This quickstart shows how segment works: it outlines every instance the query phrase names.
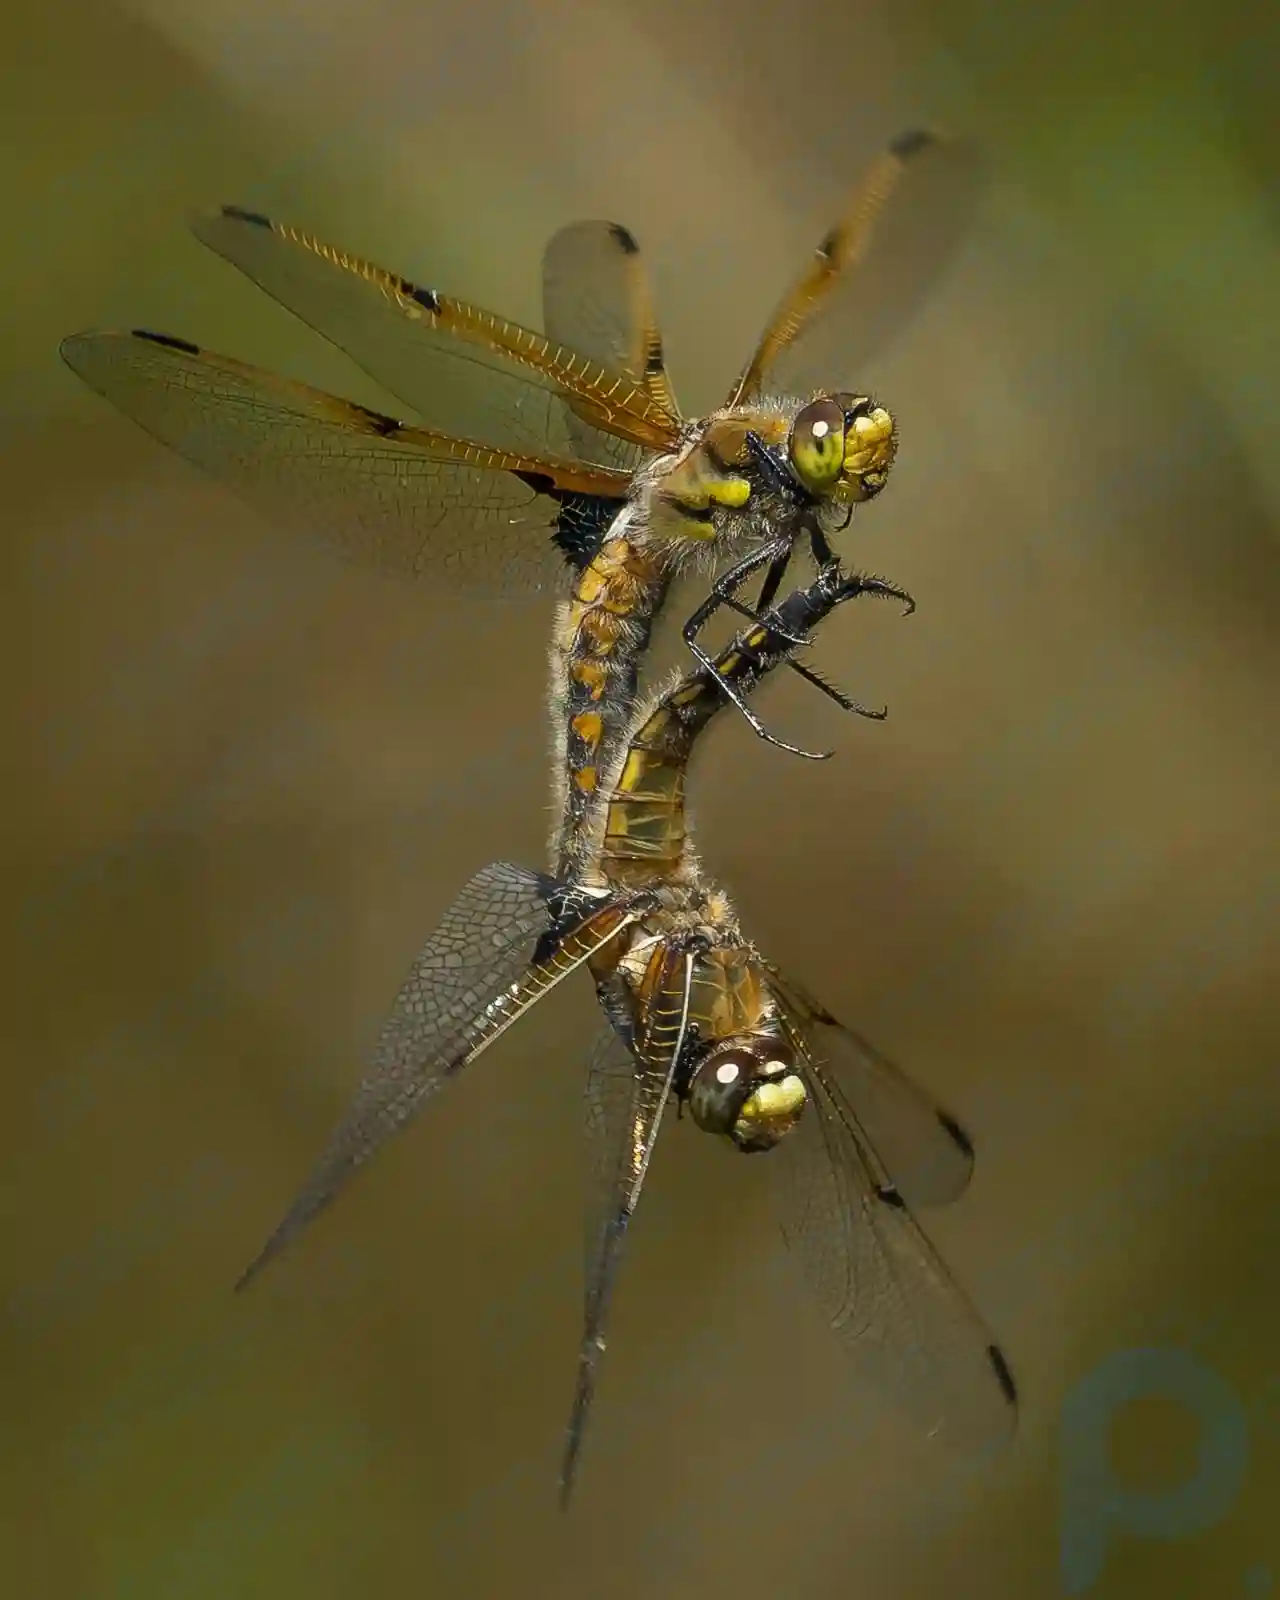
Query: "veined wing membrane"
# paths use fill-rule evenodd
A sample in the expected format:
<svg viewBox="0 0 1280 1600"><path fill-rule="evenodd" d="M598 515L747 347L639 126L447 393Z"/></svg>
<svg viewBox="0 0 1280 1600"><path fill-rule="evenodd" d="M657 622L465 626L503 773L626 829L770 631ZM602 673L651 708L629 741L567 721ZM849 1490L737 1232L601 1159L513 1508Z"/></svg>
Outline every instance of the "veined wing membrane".
<svg viewBox="0 0 1280 1600"><path fill-rule="evenodd" d="M575 1392L561 1472L561 1502L567 1506L574 1485L587 1421L605 1345L604 1330L625 1236L641 1192L686 1035L693 966L692 956L663 946L656 959L664 963L654 985L643 1037L631 1042L612 1026L598 1041L588 1070L587 1123L594 1169L592 1196L589 1204L584 1325Z"/></svg>
<svg viewBox="0 0 1280 1600"><path fill-rule="evenodd" d="M771 986L782 1005L782 1022L796 1048L822 1065L828 1092L838 1105L844 1120L857 1129L863 1143L874 1151L889 1180L911 1207L949 1204L960 1196L971 1178L974 1160L973 1146L962 1126L869 1041L846 1026L793 980L769 964Z"/></svg>
<svg viewBox="0 0 1280 1600"><path fill-rule="evenodd" d="M554 491L621 497L628 487L625 475L568 461L506 452L406 424L309 386L294 383L165 335L138 333L84 333L63 341L62 357L77 375L158 439L266 512L355 563L406 578L450 575L482 585L488 592L515 592L552 585L564 571L564 558L551 541L561 503Z"/></svg>
<svg viewBox="0 0 1280 1600"><path fill-rule="evenodd" d="M572 456L575 446L566 422L568 401L590 416L597 430L650 449L665 449L674 436L676 421L635 381L551 339L338 250L293 227L233 206L193 219L194 234L320 334L342 349L380 384L407 403L429 426L519 453ZM583 458L590 464L612 466L599 450Z"/></svg>
<svg viewBox="0 0 1280 1600"><path fill-rule="evenodd" d="M985 188L985 164L974 142L926 130L899 135L874 161L837 224L818 245L811 262L778 303L729 401L751 401L763 392L799 394L860 386L864 364L905 326L961 246Z"/></svg>
<svg viewBox="0 0 1280 1600"><path fill-rule="evenodd" d="M637 240L623 225L606 221L581 221L559 229L547 244L543 260L543 324L551 340L574 349L601 366L629 377L673 419L679 414L668 375L651 291ZM575 453L585 460L605 462L632 471L642 455L636 444L598 432L587 414L579 415L570 398L567 424Z"/></svg>
<svg viewBox="0 0 1280 1600"><path fill-rule="evenodd" d="M543 875L499 861L472 877L420 952L384 1026L364 1078L321 1159L284 1218L236 1286L243 1287L327 1205L360 1167L413 1117L436 1091L455 1077L537 1001L614 938L633 918L624 906L608 902L557 934L548 897L554 886Z"/></svg>
<svg viewBox="0 0 1280 1600"><path fill-rule="evenodd" d="M780 1196L784 1236L798 1258L824 1312L870 1394L886 1396L927 1431L963 1452L984 1453L1007 1442L1016 1424L1016 1392L1009 1366L990 1332L917 1223L858 1122L849 1114L847 1097L819 1046L803 1045L812 1103L773 1157L782 1180ZM787 1030L803 1040L803 1018L792 1017Z"/></svg>

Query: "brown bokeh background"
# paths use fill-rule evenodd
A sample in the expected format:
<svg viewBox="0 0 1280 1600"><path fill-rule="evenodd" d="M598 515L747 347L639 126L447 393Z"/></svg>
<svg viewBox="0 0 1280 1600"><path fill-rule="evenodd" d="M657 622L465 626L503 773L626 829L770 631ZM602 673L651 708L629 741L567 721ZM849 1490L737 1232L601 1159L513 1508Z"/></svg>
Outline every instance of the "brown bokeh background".
<svg viewBox="0 0 1280 1600"><path fill-rule="evenodd" d="M1264 1594L1280 1558L1275 1522L1277 1014L1277 526L1280 521L1277 26L1246 0L1022 5L1013 0L753 7L716 0L462 5L401 0L137 0L131 7L27 0L4 23L4 539L9 747L4 838L12 920L4 1129L4 1593L62 1599L396 1595L1046 1597L1062 1593L1062 1409L1097 1364L1132 1346L1179 1345L1226 1380L1249 1419L1248 1471L1212 1525L1179 1541L1117 1535L1091 1593L1111 1597ZM839 748L824 768L772 753L724 718L696 778L702 850L766 950L898 1055L975 1129L982 1155L972 1194L932 1230L1012 1352L1026 1402L1020 1440L998 1467L968 1475L857 1402L775 1236L765 1174L679 1127L661 1147L633 1238L575 1512L558 1516L553 1486L579 1328L582 1058L594 1022L586 984L552 998L443 1101L249 1298L228 1293L327 1133L412 954L465 877L494 857L540 863L547 824L543 609L397 588L294 548L77 388L54 354L60 335L86 325L156 326L377 401L341 360L183 233L188 210L226 198L278 211L359 252L523 318L537 318L537 257L548 232L578 215L625 219L653 262L677 384L687 405L716 400L773 298L886 135L925 119L982 138L999 175L971 241L921 316L865 378L898 409L907 441L891 493L859 523L859 558L917 594L910 624L872 607L833 624L818 653L838 682L892 708L886 726L856 723L787 684L770 687L770 714L793 736ZM1117 1416L1109 1471L1160 1497L1193 1472L1197 1431L1184 1407L1156 1399Z"/></svg>

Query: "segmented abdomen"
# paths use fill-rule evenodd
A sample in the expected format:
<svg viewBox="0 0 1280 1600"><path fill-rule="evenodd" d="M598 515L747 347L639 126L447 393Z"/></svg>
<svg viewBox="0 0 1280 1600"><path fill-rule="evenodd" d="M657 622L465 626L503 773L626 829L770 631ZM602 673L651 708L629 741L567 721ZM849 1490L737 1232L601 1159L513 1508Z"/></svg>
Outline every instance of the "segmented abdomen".
<svg viewBox="0 0 1280 1600"><path fill-rule="evenodd" d="M554 849L557 876L563 881L575 880L588 864L593 847L592 822L602 782L616 767L634 712L639 663L648 642L654 616L668 587L661 560L637 548L624 534L609 537L579 577L559 619L553 650L553 690L560 770L559 823Z"/></svg>

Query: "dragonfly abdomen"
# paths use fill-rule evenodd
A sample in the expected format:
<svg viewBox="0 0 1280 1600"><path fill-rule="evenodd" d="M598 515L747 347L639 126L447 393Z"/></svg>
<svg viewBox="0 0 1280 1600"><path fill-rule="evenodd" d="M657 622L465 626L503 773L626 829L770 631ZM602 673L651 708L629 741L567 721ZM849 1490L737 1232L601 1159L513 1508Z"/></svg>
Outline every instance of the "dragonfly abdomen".
<svg viewBox="0 0 1280 1600"><path fill-rule="evenodd" d="M552 708L558 748L556 809L559 819L554 849L560 879L577 878L588 855L588 831L603 780L614 768L633 713L639 661L648 642L653 619L665 595L668 579L661 559L626 535L626 521L635 509L629 506L619 515L614 530L576 580L568 601L561 607L552 647Z"/></svg>
<svg viewBox="0 0 1280 1600"><path fill-rule="evenodd" d="M633 737L607 807L600 858L601 875L609 883L629 886L670 881L679 875L684 862L688 834L684 794L688 744L678 719L664 705L651 715Z"/></svg>

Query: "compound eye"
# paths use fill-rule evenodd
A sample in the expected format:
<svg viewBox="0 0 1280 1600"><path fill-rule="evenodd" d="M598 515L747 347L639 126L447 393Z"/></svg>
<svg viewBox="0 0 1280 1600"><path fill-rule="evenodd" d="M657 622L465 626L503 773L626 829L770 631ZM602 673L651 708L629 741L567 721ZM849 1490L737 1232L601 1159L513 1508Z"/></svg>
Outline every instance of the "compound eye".
<svg viewBox="0 0 1280 1600"><path fill-rule="evenodd" d="M721 1048L709 1055L695 1073L690 1087L689 1104L694 1120L704 1131L728 1135L732 1130L749 1091L755 1063L750 1053L741 1049Z"/></svg>
<svg viewBox="0 0 1280 1600"><path fill-rule="evenodd" d="M844 465L845 445L845 410L834 398L826 397L809 404L799 412L792 427L788 448L792 467L802 486L814 495L824 495L835 486Z"/></svg>

